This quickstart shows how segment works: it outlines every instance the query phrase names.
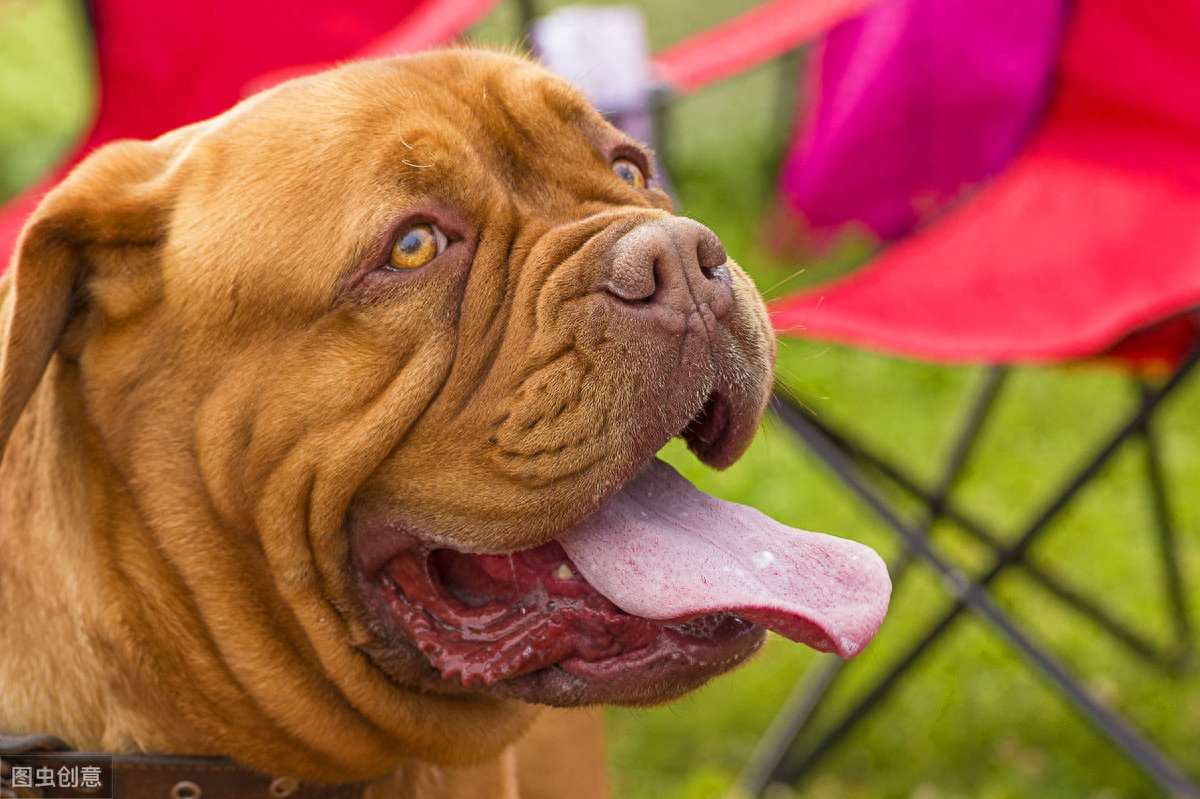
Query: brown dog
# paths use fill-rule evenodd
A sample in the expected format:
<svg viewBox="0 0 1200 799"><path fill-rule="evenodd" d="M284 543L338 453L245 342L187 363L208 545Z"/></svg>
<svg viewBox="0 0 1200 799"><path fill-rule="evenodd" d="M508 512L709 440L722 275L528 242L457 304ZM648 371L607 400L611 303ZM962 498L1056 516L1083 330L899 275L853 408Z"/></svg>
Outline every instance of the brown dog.
<svg viewBox="0 0 1200 799"><path fill-rule="evenodd" d="M567 84L517 57L456 50L346 67L256 96L223 115L147 142L120 142L99 150L48 197L27 225L3 287L4 350L0 373L0 526L0 733L51 733L84 750L228 755L267 773L328 782L378 780L373 796L505 796L514 792L512 743L532 721L534 703L564 706L666 702L745 660L763 641L762 623L819 648L852 655L872 636L887 604L887 574L872 552L851 543L783 530L759 515L700 495L652 456L679 434L704 462L723 468L749 445L768 396L775 344L755 289L707 228L674 215L643 150L604 122Z"/></svg>

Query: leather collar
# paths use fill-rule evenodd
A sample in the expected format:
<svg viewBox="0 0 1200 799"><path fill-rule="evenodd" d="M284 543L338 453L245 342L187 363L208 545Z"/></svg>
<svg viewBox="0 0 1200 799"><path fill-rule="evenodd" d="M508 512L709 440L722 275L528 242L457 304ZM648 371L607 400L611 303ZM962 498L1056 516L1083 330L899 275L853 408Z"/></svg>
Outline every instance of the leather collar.
<svg viewBox="0 0 1200 799"><path fill-rule="evenodd" d="M57 799L328 799L360 799L366 785L361 783L331 785L301 782L285 776L274 777L251 770L228 758L166 755L121 755L75 752L62 740L46 735L13 736L0 734L0 797L53 797ZM93 764L92 776L100 774L101 788L87 787L79 777L81 764Z"/></svg>

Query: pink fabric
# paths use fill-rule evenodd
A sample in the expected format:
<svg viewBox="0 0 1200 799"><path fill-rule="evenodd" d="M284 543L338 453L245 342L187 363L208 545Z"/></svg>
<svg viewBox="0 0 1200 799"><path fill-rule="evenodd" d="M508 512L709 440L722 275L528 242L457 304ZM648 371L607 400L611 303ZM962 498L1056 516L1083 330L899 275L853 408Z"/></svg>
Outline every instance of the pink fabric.
<svg viewBox="0 0 1200 799"><path fill-rule="evenodd" d="M1065 4L1060 0L884 0L867 13L831 31L811 61L809 92L816 97L802 131L785 160L779 190L788 207L816 230L835 228L849 221L861 222L879 238L891 240L907 233L923 218L936 212L968 186L995 172L1014 155L1045 105L1066 17Z"/></svg>
<svg viewBox="0 0 1200 799"><path fill-rule="evenodd" d="M1200 0L1079 0L1060 62L1058 93L1039 134L1009 168L971 200L892 248L848 278L773 304L773 320L780 331L942 361L1050 362L1100 353L1133 331L1200 305L1200 47Z"/></svg>
<svg viewBox="0 0 1200 799"><path fill-rule="evenodd" d="M296 65L337 62L361 54L368 57L438 44L454 36L499 0L290 0L285 4L270 0L93 0L99 103L97 118L85 140L60 171L0 209L0 253L9 253L26 216L38 199L66 170L96 146L118 138L154 138L165 131L218 114L241 100L253 78Z"/></svg>

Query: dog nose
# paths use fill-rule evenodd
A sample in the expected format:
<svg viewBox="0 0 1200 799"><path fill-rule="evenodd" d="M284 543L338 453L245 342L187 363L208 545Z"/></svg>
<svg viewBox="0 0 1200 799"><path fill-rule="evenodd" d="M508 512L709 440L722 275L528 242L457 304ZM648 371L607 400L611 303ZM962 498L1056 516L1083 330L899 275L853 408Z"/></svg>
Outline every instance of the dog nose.
<svg viewBox="0 0 1200 799"><path fill-rule="evenodd" d="M670 217L640 224L621 236L613 248L610 273L601 285L604 290L628 304L641 305L688 314L704 306L709 307L719 318L728 310L731 288L727 253L716 235L701 223L682 217Z"/></svg>

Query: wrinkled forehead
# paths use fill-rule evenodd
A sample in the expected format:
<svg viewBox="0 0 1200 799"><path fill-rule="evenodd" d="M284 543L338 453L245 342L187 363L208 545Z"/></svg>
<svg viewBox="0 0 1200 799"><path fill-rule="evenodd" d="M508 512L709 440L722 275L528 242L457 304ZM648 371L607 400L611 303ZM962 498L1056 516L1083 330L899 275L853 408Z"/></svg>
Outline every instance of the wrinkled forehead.
<svg viewBox="0 0 1200 799"><path fill-rule="evenodd" d="M434 52L386 61L357 64L283 89L247 115L246 123L260 128L260 139L284 137L280 144L299 153L311 149L314 160L332 160L344 168L348 157L335 152L353 153L358 166L386 172L414 190L447 180L448 173L459 172L472 161L516 188L531 177L541 181L553 175L547 164L569 165L597 161L620 135L565 81L526 59L490 52L465 50Z"/></svg>
<svg viewBox="0 0 1200 799"><path fill-rule="evenodd" d="M554 214L571 213L577 199L603 196L613 182L608 162L613 146L627 140L603 120L569 84L525 59L484 51L452 50L357 64L284 85L248 101L212 123L201 126L182 163L187 179L182 183L172 237L184 263L220 259L240 232L248 245L239 251L239 269L247 272L269 263L279 282L291 280L286 290L316 296L358 267L364 253L401 216L417 208L448 208L472 224L483 225L504 203L517 203Z"/></svg>
<svg viewBox="0 0 1200 799"><path fill-rule="evenodd" d="M412 87L419 108L433 111L433 124L443 121L455 123L454 128L473 131L495 143L501 150L516 151L534 142L543 144L562 139L565 132L574 132L595 144L609 129L577 90L545 69L527 60L495 53L462 51L452 51L425 55L392 63L400 79Z"/></svg>
<svg viewBox="0 0 1200 799"><path fill-rule="evenodd" d="M574 88L541 67L519 59L486 53L453 53L416 59L398 66L410 91L397 98L397 124L401 159L429 171L413 178L435 180L462 166L464 160L477 160L487 173L503 181L506 188L528 197L567 174L589 165L607 168L602 154L621 135L601 118Z"/></svg>

